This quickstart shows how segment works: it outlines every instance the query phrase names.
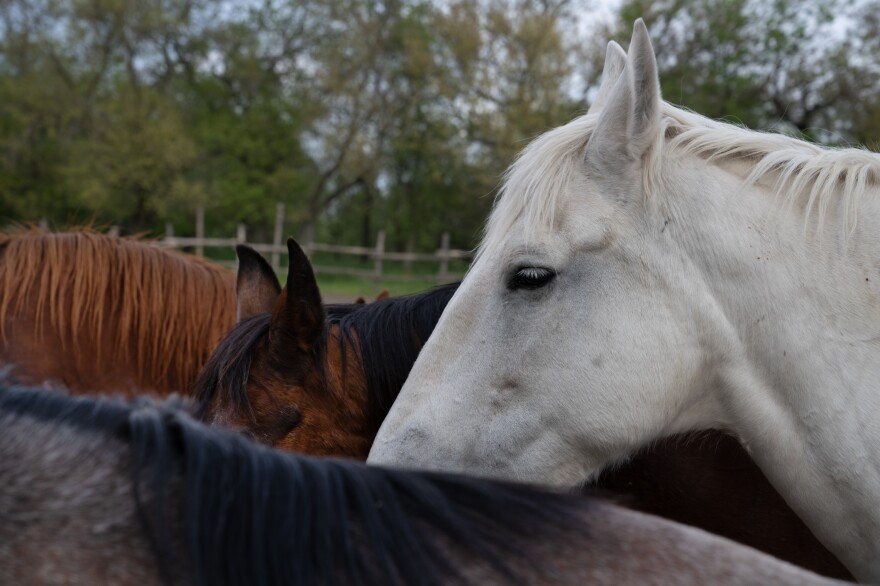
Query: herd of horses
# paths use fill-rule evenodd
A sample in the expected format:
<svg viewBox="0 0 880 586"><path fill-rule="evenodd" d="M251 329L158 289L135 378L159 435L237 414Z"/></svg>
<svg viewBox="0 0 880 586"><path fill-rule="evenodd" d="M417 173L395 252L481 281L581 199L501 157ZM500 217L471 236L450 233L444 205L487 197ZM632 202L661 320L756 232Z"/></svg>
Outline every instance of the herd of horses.
<svg viewBox="0 0 880 586"><path fill-rule="evenodd" d="M663 290L675 277L654 280L653 253L643 241L621 255L640 280L628 283L594 259L632 237L633 228L612 223L637 217L637 206L656 207L663 224L651 237L670 238L687 227L685 210L647 191L667 184L650 173L672 173L654 158L667 141L701 141L695 120L659 100L653 52L639 21L628 55L610 43L601 92L588 115L536 141L511 168L479 253L464 281L411 296L379 298L375 302L324 305L309 259L292 239L285 286L262 256L241 244L237 274L194 257L158 248L149 242L81 230L59 234L28 228L0 235L0 409L0 583L59 584L523 583L528 584L819 584L880 578L876 564L840 548L841 542L802 510L804 499L838 500L837 494L792 494L762 454L762 443L720 409L703 419L665 404L669 425L635 430L642 410L662 408L626 384L661 387L667 371L614 350L620 339L640 351L647 342L616 333L631 330L647 339L659 331L633 302L657 306L632 292L643 286ZM584 408L576 397L556 399L566 416L609 419L596 426L621 424L628 436L603 452L577 435L561 436L565 417L547 410L515 411L533 395L555 396L545 375L586 387L607 379L636 396L635 403L615 397L629 412L610 412L601 395ZM694 148L687 154L732 176L764 161L756 152L720 143L717 154ZM695 310L664 319L659 347L682 354L698 344L677 333L677 322L704 318ZM865 190L880 180L880 163L874 157L863 178L852 180L835 160L833 183ZM704 413L710 392L680 362L674 382L700 390L684 402ZM601 183L611 202L584 197L585 211L562 199L573 187L591 194L591 181ZM629 325L601 321L617 311L604 306L603 278L609 282ZM593 313L588 321L560 300L578 291ZM578 267L548 247L573 234L581 240L560 244L571 255L591 256ZM553 160L596 165L583 175L549 165ZM574 338L592 338L604 353L582 354ZM691 301L675 289L660 305L677 308ZM520 462L525 453L559 463L555 469ZM865 286L879 299L876 255ZM864 527L840 527L865 539L871 538L869 518ZM784 182L800 171L773 160ZM857 259L855 225L843 253ZM877 346L877 331L866 326L860 341ZM524 445L516 444L518 429L538 428ZM763 232L754 258L774 248ZM563 491L509 482L523 480L568 489ZM715 177L699 189L726 188ZM748 186L765 189L762 177L750 177ZM866 476L875 469L868 457L861 459ZM633 170L640 176L629 182L617 176ZM489 369L505 381L479 378ZM522 208L508 209L522 190ZM747 231L767 231L749 219ZM841 515L840 525L861 523ZM712 311L731 313L720 301ZM701 341L714 335L697 327ZM543 354L545 337L556 345ZM505 433L488 437L497 423Z"/></svg>
<svg viewBox="0 0 880 586"><path fill-rule="evenodd" d="M602 475L589 490L610 497L548 493L521 486L442 474L399 472L360 465L416 358L459 284L446 285L420 294L362 303L323 306L309 260L291 239L287 285L282 289L270 265L249 247L239 246L238 283L221 269L203 271L204 261L138 241L85 231L58 233L29 230L5 235L0 246L0 278L19 284L3 291L25 290L51 277L52 263L32 262L26 267L10 261L10 251L39 260L47 249L65 266L100 248L99 259L127 269L112 272L85 302L104 313L101 320L83 320L77 329L62 317L72 291L35 288L27 303L3 299L3 361L9 365L0 399L0 583L192 583L196 584L497 582L618 584L630 582L683 583L734 582L825 583L818 578L723 539L685 526L696 526L829 576L850 576L788 508L734 440L717 431L662 441ZM138 350L170 326L137 314L139 306L114 300L120 290L163 299L185 273L208 300L227 297L230 305L213 316L200 296L193 296L187 326L199 333L237 314L238 320L215 345L208 343L184 356L170 343L135 369ZM107 372L101 379L119 394L150 393L137 399L70 397L97 392L84 384L109 356L100 341L129 323L139 323L119 345L129 349L116 388ZM168 372L192 372L202 370L176 388L189 391L184 400L169 399ZM348 458L344 460L285 455L281 452ZM14 359L31 355L43 358L35 362Z"/></svg>

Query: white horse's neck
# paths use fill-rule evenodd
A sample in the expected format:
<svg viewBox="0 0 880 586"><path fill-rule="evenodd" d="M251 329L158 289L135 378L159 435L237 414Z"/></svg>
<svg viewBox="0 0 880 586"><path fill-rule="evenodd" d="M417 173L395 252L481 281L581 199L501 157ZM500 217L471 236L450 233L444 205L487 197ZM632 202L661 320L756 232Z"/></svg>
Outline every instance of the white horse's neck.
<svg viewBox="0 0 880 586"><path fill-rule="evenodd" d="M853 568L871 568L863 577L880 577L880 420L880 190L875 188L862 199L856 230L846 238L833 203L819 234L815 214L806 224L801 203L785 209L763 185L743 188L743 169L730 165L713 165L689 156L667 161L663 173L667 197L660 205L669 220L669 235L701 280L698 284L717 305L724 332L717 337L718 356L731 357L719 365L719 403L729 426L742 438L763 470L793 507L814 528L837 528L818 536Z"/></svg>

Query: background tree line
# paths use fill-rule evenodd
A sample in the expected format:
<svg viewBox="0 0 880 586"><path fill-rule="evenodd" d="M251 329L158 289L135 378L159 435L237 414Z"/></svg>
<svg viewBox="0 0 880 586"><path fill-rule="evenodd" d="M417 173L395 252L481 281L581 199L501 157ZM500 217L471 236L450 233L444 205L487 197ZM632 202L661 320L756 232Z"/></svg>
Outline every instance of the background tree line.
<svg viewBox="0 0 880 586"><path fill-rule="evenodd" d="M528 139L585 111L597 84L607 38L628 41L633 19L644 15L655 40L665 98L715 118L729 118L753 127L793 132L823 143L861 143L876 149L880 135L880 0L628 0L619 5L612 21L591 19L587 0L256 0L240 2L209 0L0 0L0 215L5 221L47 218L60 225L93 219L132 231L163 232L165 221L176 223L179 234L191 231L194 206L206 206L209 233L230 235L241 220L254 240L269 240L276 200L286 202L288 230L329 242L371 244L379 227L386 230L390 249L427 250L436 248L441 231L451 231L453 247L473 246L502 172Z"/></svg>

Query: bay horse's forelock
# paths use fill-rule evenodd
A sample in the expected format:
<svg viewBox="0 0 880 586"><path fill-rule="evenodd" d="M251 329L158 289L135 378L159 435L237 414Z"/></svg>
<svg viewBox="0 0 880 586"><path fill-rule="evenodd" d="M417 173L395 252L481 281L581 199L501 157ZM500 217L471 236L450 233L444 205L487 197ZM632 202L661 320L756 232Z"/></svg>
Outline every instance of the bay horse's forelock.
<svg viewBox="0 0 880 586"><path fill-rule="evenodd" d="M590 499L537 491L531 488L464 477L386 470L344 461L315 459L272 451L232 434L202 426L173 405L141 400L132 407L118 400L74 398L33 389L0 388L0 503L16 505L0 507L0 583L133 584L371 584L653 584L828 584L832 582L713 535Z"/></svg>
<svg viewBox="0 0 880 586"><path fill-rule="evenodd" d="M207 261L158 248L147 241L109 236L85 229L66 233L49 233L34 229L0 235L0 362L18 362L13 375L33 383L48 381L63 384L73 392L90 391L153 392L160 394L189 391L198 372L225 331L235 322L234 273Z"/></svg>

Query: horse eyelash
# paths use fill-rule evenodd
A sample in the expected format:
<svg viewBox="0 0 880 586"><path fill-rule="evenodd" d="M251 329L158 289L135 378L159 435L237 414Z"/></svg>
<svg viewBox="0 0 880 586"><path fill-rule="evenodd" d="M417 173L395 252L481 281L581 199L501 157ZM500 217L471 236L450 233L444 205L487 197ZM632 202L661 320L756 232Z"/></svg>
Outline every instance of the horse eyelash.
<svg viewBox="0 0 880 586"><path fill-rule="evenodd" d="M508 288L513 291L523 289L534 290L542 288L549 284L559 273L551 268L536 266L525 266L517 268L508 281ZM539 282L532 281L532 278L539 279Z"/></svg>

